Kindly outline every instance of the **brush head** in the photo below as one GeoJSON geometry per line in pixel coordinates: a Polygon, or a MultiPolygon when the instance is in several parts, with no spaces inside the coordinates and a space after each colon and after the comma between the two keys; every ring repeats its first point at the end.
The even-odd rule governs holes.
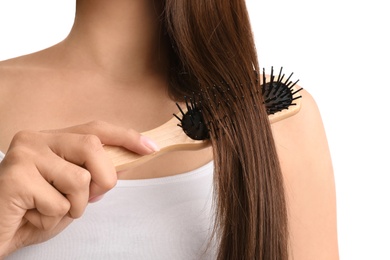
{"type": "Polygon", "coordinates": [[[182,118],[180,118],[174,114],[174,115],[180,122],[179,126],[183,129],[187,136],[194,140],[205,140],[209,139],[209,130],[204,120],[201,106],[201,102],[197,102],[192,98],[189,99],[185,96],[185,101],[187,110],[186,114],[176,102],[176,104],[182,114],[182,118]]]}
{"type": "Polygon", "coordinates": [[[203,117],[202,110],[196,107],[195,107],[190,110],[187,111],[184,115],[181,120],[181,126],[183,130],[187,135],[188,136],[194,140],[204,140],[209,139],[209,131],[204,121],[203,117]]]}
{"type": "Polygon", "coordinates": [[[263,68],[263,84],[261,84],[263,98],[266,109],[268,115],[272,115],[276,113],[284,110],[288,110],[292,106],[298,105],[294,101],[302,97],[296,95],[302,88],[295,90],[294,87],[299,80],[293,83],[289,80],[292,77],[293,73],[283,82],[285,75],[286,74],[282,74],[282,67],[276,80],[274,74],[273,67],[271,69],[270,81],[266,82],[265,72],[263,68]]]}
{"type": "Polygon", "coordinates": [[[274,114],[288,108],[292,103],[293,97],[290,90],[287,88],[285,84],[267,82],[267,83],[263,84],[262,89],[268,94],[264,96],[268,99],[264,99],[264,104],[266,107],[267,114],[270,115],[274,114]]]}
{"type": "MultiPolygon", "coordinates": [[[[258,92],[262,94],[267,113],[272,118],[272,122],[276,122],[278,117],[282,119],[294,114],[299,110],[288,111],[291,106],[296,106],[295,100],[300,99],[301,96],[296,95],[303,88],[297,89],[294,88],[299,79],[294,83],[289,79],[292,77],[293,73],[284,81],[285,76],[282,72],[282,67],[276,80],[272,66],[269,81],[266,80],[265,72],[263,68],[263,78],[261,86],[261,91],[258,92]]],[[[206,123],[202,113],[202,101],[196,101],[194,97],[189,99],[185,97],[186,108],[187,110],[185,113],[178,104],[176,104],[182,114],[181,118],[174,114],[174,115],[180,122],[179,126],[183,129],[187,136],[194,140],[206,140],[210,138],[210,130],[208,126],[212,124],[212,122],[206,123]]]]}

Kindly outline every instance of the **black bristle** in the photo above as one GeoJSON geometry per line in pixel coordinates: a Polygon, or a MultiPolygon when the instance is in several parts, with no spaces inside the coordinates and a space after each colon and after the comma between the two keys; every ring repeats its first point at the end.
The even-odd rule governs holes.
{"type": "Polygon", "coordinates": [[[209,139],[209,131],[204,121],[200,102],[196,103],[195,98],[190,98],[189,102],[185,97],[186,108],[187,106],[187,111],[180,120],[181,124],[180,126],[183,130],[191,139],[198,140],[204,140],[209,139]]]}
{"type": "Polygon", "coordinates": [[[270,82],[264,83],[261,85],[263,94],[264,104],[266,106],[266,110],[269,115],[274,114],[281,111],[289,108],[293,103],[291,102],[302,96],[296,97],[293,96],[299,92],[302,88],[292,93],[292,89],[299,80],[292,84],[290,79],[293,73],[283,82],[284,74],[282,74],[282,67],[280,70],[279,75],[276,82],[274,81],[275,77],[273,74],[273,68],[271,68],[270,82]]]}

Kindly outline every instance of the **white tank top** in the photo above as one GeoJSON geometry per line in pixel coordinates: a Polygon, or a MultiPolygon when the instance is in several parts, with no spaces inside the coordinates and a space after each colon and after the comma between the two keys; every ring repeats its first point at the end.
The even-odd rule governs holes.
{"type": "MultiPolygon", "coordinates": [[[[138,180],[122,180],[98,202],[89,204],[83,216],[75,221],[61,233],[49,241],[21,249],[9,256],[6,260],[16,259],[41,260],[48,259],[52,260],[71,259],[135,259],[172,260],[215,259],[215,246],[210,242],[214,212],[212,206],[213,163],[211,162],[193,171],[173,176],[152,179],[138,180]]],[[[0,153],[0,160],[4,157],[0,153]]]]}

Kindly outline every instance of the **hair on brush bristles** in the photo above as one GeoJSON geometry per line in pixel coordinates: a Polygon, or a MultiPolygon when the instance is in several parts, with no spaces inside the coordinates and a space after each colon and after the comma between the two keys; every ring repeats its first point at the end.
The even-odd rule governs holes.
{"type": "MultiPolygon", "coordinates": [[[[290,79],[292,77],[293,73],[285,80],[283,81],[285,74],[282,74],[283,66],[280,70],[276,81],[275,78],[273,67],[271,68],[270,80],[267,82],[265,74],[265,70],[263,67],[263,80],[260,86],[263,99],[263,103],[266,108],[267,115],[273,115],[296,105],[294,101],[303,97],[295,95],[302,90],[302,88],[295,90],[294,87],[299,80],[298,80],[293,83],[290,79]]],[[[216,119],[205,123],[202,111],[202,93],[197,94],[198,99],[193,92],[192,98],[184,97],[185,102],[186,112],[184,112],[177,102],[176,104],[182,115],[181,119],[175,113],[174,115],[180,122],[179,126],[182,128],[186,135],[195,140],[205,140],[210,138],[210,131],[219,124],[221,123],[221,120],[216,119]]],[[[226,93],[230,91],[230,86],[228,86],[223,81],[218,85],[213,85],[211,88],[211,92],[213,92],[214,99],[217,99],[217,91],[220,95],[218,96],[223,100],[214,100],[213,102],[218,108],[223,101],[228,107],[230,102],[234,102],[239,98],[235,95],[232,101],[226,93]]],[[[228,114],[222,119],[223,123],[228,123],[228,114]]],[[[252,95],[252,98],[256,98],[256,94],[260,92],[256,90],[256,93],[252,95]]],[[[259,74],[255,71],[257,78],[259,74]]],[[[217,132],[214,128],[213,134],[217,132]]],[[[206,87],[209,91],[211,87],[206,87]]],[[[242,110],[246,109],[243,105],[242,110]]]]}

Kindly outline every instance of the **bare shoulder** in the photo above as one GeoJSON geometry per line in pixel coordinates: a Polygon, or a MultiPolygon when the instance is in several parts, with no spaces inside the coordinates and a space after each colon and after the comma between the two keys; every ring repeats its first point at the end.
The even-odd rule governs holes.
{"type": "Polygon", "coordinates": [[[0,61],[0,102],[3,101],[4,102],[15,95],[19,94],[26,88],[32,87],[32,83],[37,81],[39,73],[39,65],[34,58],[37,54],[29,54],[27,55],[21,56],[6,60],[0,61]]]}
{"type": "Polygon", "coordinates": [[[36,72],[37,69],[51,66],[48,62],[50,59],[51,48],[49,48],[44,50],[12,58],[5,60],[0,61],[0,80],[4,80],[11,79],[15,80],[14,76],[22,76],[27,73],[36,72]]]}
{"type": "Polygon", "coordinates": [[[4,61],[0,61],[0,105],[6,101],[11,93],[10,92],[15,84],[15,80],[16,82],[19,74],[19,79],[20,77],[20,69],[17,69],[17,65],[14,62],[14,60],[6,60],[4,61]]]}
{"type": "Polygon", "coordinates": [[[335,188],[334,177],[331,159],[326,136],[319,109],[314,99],[307,91],[302,90],[301,110],[296,115],[273,124],[272,129],[285,181],[286,193],[289,212],[291,247],[291,254],[294,259],[338,259],[338,253],[335,188]]]}
{"type": "Polygon", "coordinates": [[[1,86],[0,90],[4,88],[5,86],[4,82],[5,83],[9,80],[15,70],[15,69],[17,65],[15,64],[14,59],[10,59],[12,60],[8,60],[0,61],[0,86],[1,86]]]}
{"type": "Polygon", "coordinates": [[[11,59],[2,61],[0,61],[0,91],[3,92],[11,89],[13,85],[17,85],[21,80],[23,80],[24,76],[28,70],[28,66],[24,61],[26,60],[26,56],[23,56],[11,59]]]}

